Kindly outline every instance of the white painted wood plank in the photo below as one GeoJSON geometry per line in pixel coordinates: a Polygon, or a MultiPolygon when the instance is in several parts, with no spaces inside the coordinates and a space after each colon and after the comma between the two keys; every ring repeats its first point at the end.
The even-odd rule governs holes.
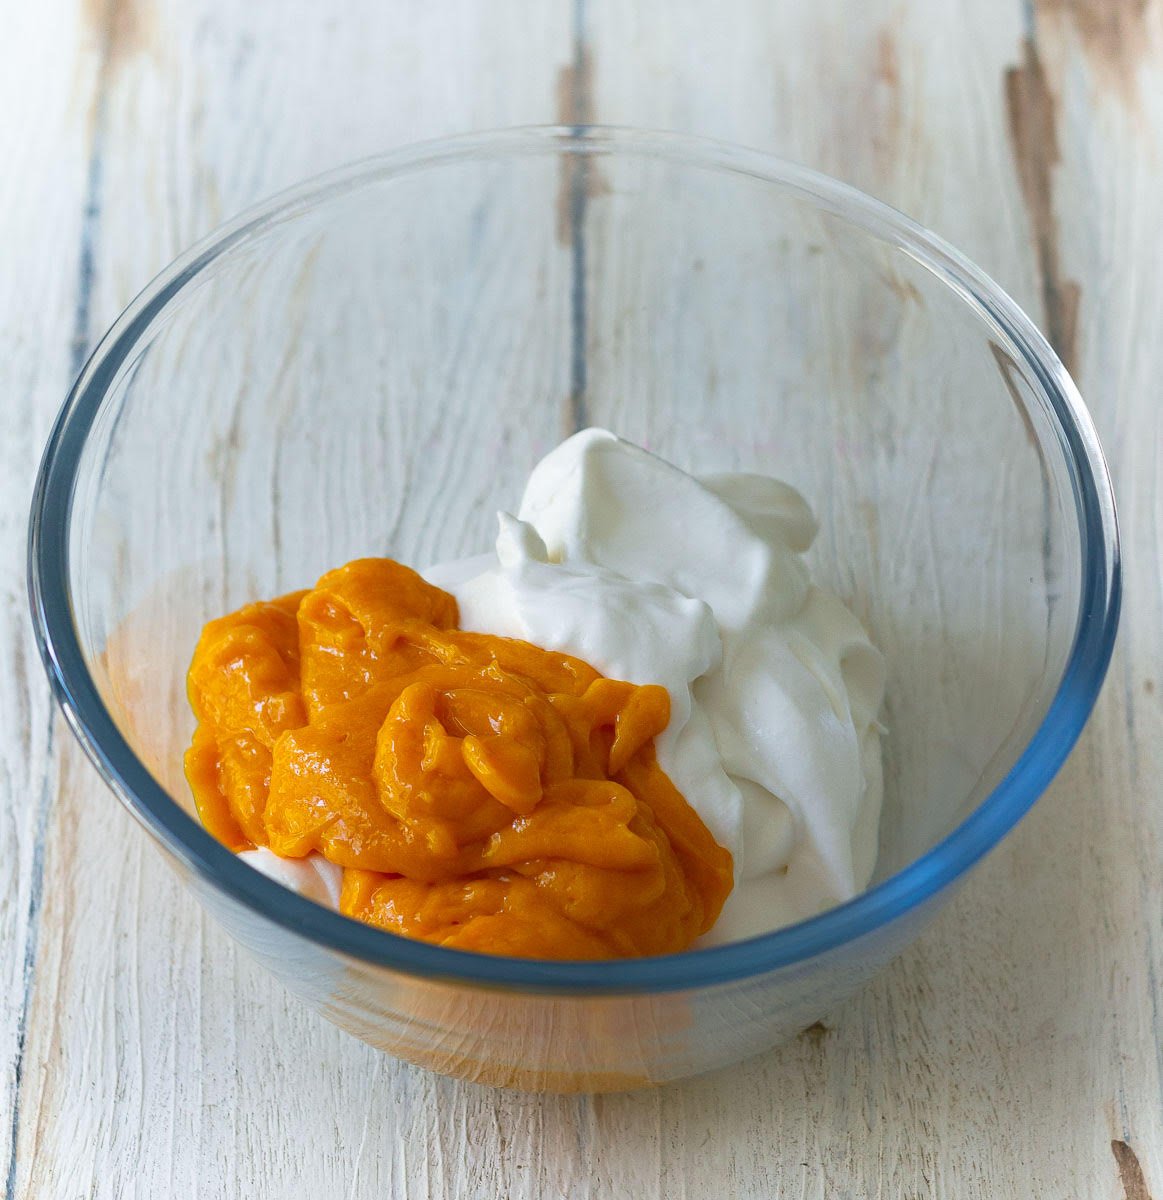
{"type": "MultiPolygon", "coordinates": [[[[1127,622],[1119,655],[1094,722],[1056,786],[912,953],[836,1018],[814,1071],[788,1052],[690,1090],[727,1125],[784,1187],[796,1187],[788,1159],[807,1161],[804,1194],[1114,1195],[1135,1159],[1157,1195],[1163,1132],[1159,1013],[1161,883],[1158,790],[1161,757],[1154,670],[1159,651],[1158,416],[1149,380],[1159,375],[1158,340],[1147,334],[1160,310],[1156,274],[1139,266],[1158,257],[1157,211],[1163,188],[1158,162],[1163,94],[1157,5],[1136,25],[1130,5],[1038,5],[1036,28],[1026,28],[1019,5],[824,4],[780,14],[764,36],[741,4],[701,33],[679,16],[663,24],[643,5],[623,28],[633,53],[619,54],[600,30],[623,19],[618,5],[595,5],[593,69],[598,118],[721,132],[844,177],[916,216],[970,252],[1041,321],[1073,362],[1112,454],[1129,534],[1127,622]],[[1061,162],[1035,118],[1006,106],[1008,73],[1028,61],[1027,36],[1042,56],[1061,162]],[[1076,349],[1062,310],[1072,282],[1081,284],[1081,335],[1076,349]],[[1123,70],[1110,71],[1111,39],[1140,81],[1128,106],[1123,70]],[[803,1085],[811,1080],[811,1117],[789,1152],[780,1140],[804,1113],[803,1085]],[[747,22],[753,49],[740,55],[730,30],[747,22]],[[1127,31],[1087,50],[1109,23],[1127,31]],[[1013,144],[1012,122],[1042,137],[1013,144]],[[684,62],[681,84],[668,80],[675,60],[684,62]],[[1059,227],[1047,227],[1045,195],[1059,227]],[[1061,250],[1047,257],[1045,238],[1061,250]]],[[[685,1147],[700,1141],[660,1096],[620,1113],[610,1127],[685,1147]]],[[[714,1191],[729,1155],[685,1155],[681,1178],[694,1194],[714,1191]]]]}
{"type": "MultiPolygon", "coordinates": [[[[69,746],[52,824],[44,921],[32,1008],[16,1189],[23,1196],[189,1194],[234,1196],[297,1194],[305,1177],[328,1192],[345,1192],[354,1179],[372,1195],[428,1177],[464,1178],[468,1149],[448,1101],[412,1103],[408,1093],[446,1086],[380,1057],[289,1002],[277,985],[239,958],[174,885],[160,861],[69,746]],[[276,1092],[297,1097],[289,1106],[274,1100],[276,1092]],[[426,1161],[438,1149],[449,1161],[426,1161]]],[[[118,16],[105,61],[105,110],[98,129],[100,234],[95,247],[92,332],[104,326],[163,262],[229,212],[303,176],[385,147],[461,128],[553,120],[558,67],[569,53],[567,15],[555,7],[532,19],[524,6],[366,6],[359,19],[335,20],[316,6],[249,5],[239,22],[224,5],[175,5],[118,16]],[[520,41],[533,55],[516,77],[504,55],[520,41]]],[[[493,1128],[494,1094],[471,1089],[473,1128],[493,1128]]]]}
{"type": "MultiPolygon", "coordinates": [[[[1163,315],[1163,283],[1153,266],[1163,255],[1163,233],[1158,220],[1163,194],[1163,10],[1159,5],[1066,6],[1038,3],[1032,42],[1045,77],[1060,161],[1048,153],[1052,230],[1058,236],[1059,254],[1042,265],[1059,296],[1078,297],[1076,326],[1058,314],[1069,360],[1094,416],[1112,467],[1124,536],[1125,616],[1102,708],[1061,789],[1061,821],[1070,838],[1057,866],[1065,874],[1073,861],[1088,864],[1084,886],[1069,886],[1058,873],[1049,899],[1059,919],[1076,921],[1070,948],[1046,986],[1077,998],[1076,1034],[1087,1047],[1076,1059],[1089,1090],[1070,1109],[1103,1108],[1092,1138],[1103,1149],[1108,1134],[1126,1196],[1163,1195],[1163,811],[1157,801],[1163,787],[1163,712],[1158,665],[1163,655],[1163,532],[1163,423],[1157,398],[1163,355],[1156,333],[1163,315]]],[[[1058,1062],[1048,1083],[1066,1089],[1072,1063],[1058,1062]]]]}
{"type": "Polygon", "coordinates": [[[72,374],[86,167],[86,128],[92,116],[97,59],[82,35],[74,2],[64,0],[16,9],[6,15],[4,66],[0,68],[0,140],[0,232],[4,245],[0,284],[0,392],[3,417],[0,432],[0,652],[5,666],[0,678],[0,1177],[11,1192],[18,1091],[28,1078],[26,1018],[40,919],[44,829],[58,776],[52,748],[65,734],[55,723],[27,616],[24,558],[28,506],[38,453],[72,374]]]}

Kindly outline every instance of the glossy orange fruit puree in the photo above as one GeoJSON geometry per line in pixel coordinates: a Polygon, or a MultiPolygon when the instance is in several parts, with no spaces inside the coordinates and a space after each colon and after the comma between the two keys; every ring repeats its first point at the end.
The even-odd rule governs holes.
{"type": "Polygon", "coordinates": [[[518,640],[459,631],[455,598],[391,559],[362,559],[330,572],[311,590],[249,605],[204,627],[189,671],[187,691],[199,723],[185,765],[201,819],[212,833],[234,851],[262,845],[283,856],[302,857],[315,850],[344,869],[340,911],[392,932],[452,947],[528,957],[582,960],[679,952],[713,924],[732,885],[732,860],[656,762],[653,740],[670,721],[667,690],[606,679],[581,660],[518,640]]]}

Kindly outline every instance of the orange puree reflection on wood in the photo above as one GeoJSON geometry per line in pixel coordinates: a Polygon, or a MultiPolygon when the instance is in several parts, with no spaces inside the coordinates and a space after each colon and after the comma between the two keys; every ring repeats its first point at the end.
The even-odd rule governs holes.
{"type": "Polygon", "coordinates": [[[185,765],[203,823],[233,851],[261,845],[290,858],[316,851],[345,869],[340,911],[395,933],[457,948],[528,957],[582,960],[679,952],[713,924],[732,885],[732,860],[655,761],[653,740],[669,723],[667,690],[610,680],[580,660],[517,640],[459,631],[455,599],[391,559],[362,559],[326,574],[312,590],[250,605],[205,626],[188,675],[189,696],[199,723],[185,765]]]}

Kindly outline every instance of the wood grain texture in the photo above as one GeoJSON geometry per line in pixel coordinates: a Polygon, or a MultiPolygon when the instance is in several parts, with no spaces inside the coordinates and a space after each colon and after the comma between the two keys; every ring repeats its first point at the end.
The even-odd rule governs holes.
{"type": "Polygon", "coordinates": [[[5,666],[0,683],[0,871],[0,1115],[0,1174],[13,1194],[19,1095],[28,1082],[27,1055],[29,1002],[37,957],[44,875],[45,826],[57,786],[58,768],[54,753],[60,739],[28,622],[23,566],[28,502],[40,447],[77,363],[73,344],[77,327],[84,324],[77,256],[87,224],[83,201],[86,188],[88,136],[96,91],[96,57],[83,34],[73,5],[66,0],[14,13],[9,36],[20,49],[0,72],[0,109],[11,116],[0,121],[0,152],[8,166],[0,179],[0,223],[5,244],[0,289],[0,395],[4,396],[0,464],[4,495],[0,510],[0,636],[5,666]]]}
{"type": "Polygon", "coordinates": [[[1163,1197],[1163,679],[1163,505],[1158,381],[1162,373],[1163,40],[1157,0],[891,0],[780,5],[724,0],[710,22],[703,6],[654,0],[371,5],[59,0],[22,7],[0,48],[0,111],[1,187],[0,391],[5,397],[0,504],[0,641],[12,665],[0,689],[0,1103],[8,1199],[143,1196],[749,1196],[1163,1197]],[[1125,540],[1127,595],[1121,643],[1094,720],[1053,788],[911,951],[871,987],[795,1043],[735,1070],[645,1095],[532,1099],[441,1080],[378,1055],[302,1009],[217,935],[61,732],[56,738],[23,614],[23,520],[35,456],[82,350],[159,267],[225,216],[295,179],[386,146],[456,130],[563,118],[666,127],[730,138],[802,160],[865,188],[930,224],[986,267],[1058,340],[1094,413],[1116,477],[1125,540]]]}

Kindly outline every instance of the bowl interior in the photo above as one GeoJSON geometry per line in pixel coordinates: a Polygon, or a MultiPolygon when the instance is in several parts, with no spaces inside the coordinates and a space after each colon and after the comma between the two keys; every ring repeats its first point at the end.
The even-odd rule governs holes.
{"type": "Polygon", "coordinates": [[[498,509],[515,507],[529,468],[545,452],[580,425],[602,424],[693,471],[751,470],[786,478],[808,497],[822,528],[811,556],[817,577],[849,601],[887,657],[886,794],[877,878],[890,876],[953,831],[1009,769],[1045,715],[1069,657],[1079,617],[1083,548],[1073,480],[1042,382],[1000,323],[922,253],[796,175],[764,178],[681,145],[598,139],[584,145],[533,135],[368,165],[244,226],[176,272],[117,341],[102,399],[88,413],[67,537],[72,611],[88,670],[133,750],[179,806],[191,807],[180,761],[193,727],[183,676],[202,623],[244,602],[309,584],[326,569],[360,555],[389,554],[415,566],[488,548],[498,509]]]}

